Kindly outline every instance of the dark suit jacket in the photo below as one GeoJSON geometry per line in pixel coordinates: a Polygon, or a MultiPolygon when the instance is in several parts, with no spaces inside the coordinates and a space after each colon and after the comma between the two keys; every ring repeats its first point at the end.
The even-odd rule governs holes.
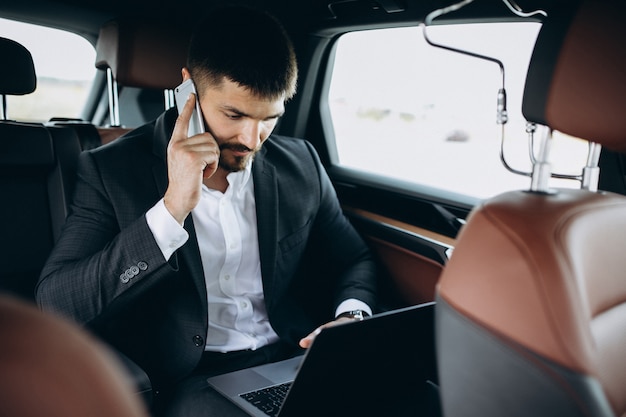
{"type": "MultiPolygon", "coordinates": [[[[43,309],[61,313],[87,326],[143,367],[156,384],[175,381],[189,373],[197,364],[203,352],[208,323],[206,288],[192,217],[188,216],[185,225],[191,239],[168,260],[164,259],[146,222],[145,213],[163,196],[167,186],[166,148],[177,114],[171,109],[154,122],[141,127],[112,143],[81,155],[73,204],[61,237],[43,270],[37,289],[37,300],[43,309]]],[[[311,145],[303,140],[271,135],[255,158],[252,169],[255,191],[261,263],[264,291],[270,322],[282,339],[293,344],[321,323],[331,320],[336,306],[346,298],[356,298],[375,306],[375,268],[366,245],[343,215],[331,183],[311,145]]]]}

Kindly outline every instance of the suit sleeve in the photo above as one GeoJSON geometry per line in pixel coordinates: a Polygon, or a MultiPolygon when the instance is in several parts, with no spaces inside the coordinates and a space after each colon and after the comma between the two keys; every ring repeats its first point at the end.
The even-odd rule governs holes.
{"type": "Polygon", "coordinates": [[[321,194],[320,195],[320,207],[315,221],[314,234],[314,239],[319,252],[324,254],[319,259],[327,259],[328,265],[332,265],[332,272],[337,278],[335,283],[334,308],[347,299],[353,298],[362,301],[374,309],[376,305],[377,281],[377,269],[371,253],[363,239],[343,213],[334,188],[313,147],[307,142],[308,149],[315,161],[319,176],[321,194]]]}
{"type": "Polygon", "coordinates": [[[112,204],[93,155],[83,152],[79,162],[77,183],[72,206],[62,234],[45,265],[36,289],[36,299],[42,309],[56,312],[69,317],[82,324],[90,323],[129,305],[137,295],[144,291],[164,276],[175,270],[175,258],[168,263],[164,258],[147,224],[145,215],[140,215],[133,219],[121,219],[118,212],[119,208],[112,204]]]}

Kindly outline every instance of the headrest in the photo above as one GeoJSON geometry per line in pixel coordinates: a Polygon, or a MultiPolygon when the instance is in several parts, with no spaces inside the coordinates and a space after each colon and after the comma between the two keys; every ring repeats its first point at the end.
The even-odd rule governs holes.
{"type": "Polygon", "coordinates": [[[545,21],[538,36],[528,71],[522,109],[527,120],[545,125],[564,133],[598,143],[613,150],[626,151],[626,63],[626,26],[624,22],[626,15],[626,3],[622,0],[583,0],[578,7],[573,6],[563,7],[560,14],[553,11],[545,21]]]}
{"type": "Polygon", "coordinates": [[[110,67],[118,84],[126,86],[157,89],[172,89],[182,82],[181,68],[185,66],[190,35],[187,31],[173,28],[171,24],[154,22],[123,20],[109,22],[102,26],[97,43],[96,68],[105,69],[110,67]]]}
{"type": "Polygon", "coordinates": [[[36,88],[36,77],[34,65],[30,52],[22,45],[12,40],[0,37],[0,94],[7,95],[22,95],[32,93],[36,88]]]}

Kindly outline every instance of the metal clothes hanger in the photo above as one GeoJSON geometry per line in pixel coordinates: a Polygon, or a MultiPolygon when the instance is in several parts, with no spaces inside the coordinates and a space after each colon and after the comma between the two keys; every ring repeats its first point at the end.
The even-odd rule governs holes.
{"type": "MultiPolygon", "coordinates": [[[[596,192],[599,175],[598,163],[600,154],[600,145],[590,142],[587,161],[581,175],[572,175],[552,173],[549,155],[552,138],[552,129],[546,129],[539,146],[539,154],[535,156],[535,134],[537,127],[535,123],[528,122],[526,128],[529,138],[529,154],[533,169],[531,173],[513,168],[507,161],[504,153],[505,125],[508,120],[505,80],[505,69],[503,63],[498,59],[488,56],[442,44],[435,42],[429,37],[427,28],[431,25],[436,18],[458,10],[473,2],[475,0],[464,0],[446,7],[434,10],[425,17],[423,27],[423,35],[426,42],[432,46],[495,63],[499,66],[502,84],[497,94],[496,119],[497,124],[501,126],[500,133],[500,159],[506,169],[511,172],[520,175],[531,177],[531,191],[540,192],[549,192],[548,182],[550,178],[569,179],[581,181],[581,188],[596,192]]],[[[512,13],[520,17],[527,18],[538,15],[547,17],[547,13],[543,10],[537,10],[530,12],[524,12],[514,0],[502,0],[512,13]]]]}

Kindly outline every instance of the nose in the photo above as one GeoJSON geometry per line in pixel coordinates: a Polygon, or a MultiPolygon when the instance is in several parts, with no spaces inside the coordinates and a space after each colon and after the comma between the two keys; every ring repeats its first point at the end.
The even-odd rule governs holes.
{"type": "Polygon", "coordinates": [[[240,135],[240,139],[241,143],[251,149],[256,149],[269,135],[262,121],[250,120],[246,123],[240,135]]]}

